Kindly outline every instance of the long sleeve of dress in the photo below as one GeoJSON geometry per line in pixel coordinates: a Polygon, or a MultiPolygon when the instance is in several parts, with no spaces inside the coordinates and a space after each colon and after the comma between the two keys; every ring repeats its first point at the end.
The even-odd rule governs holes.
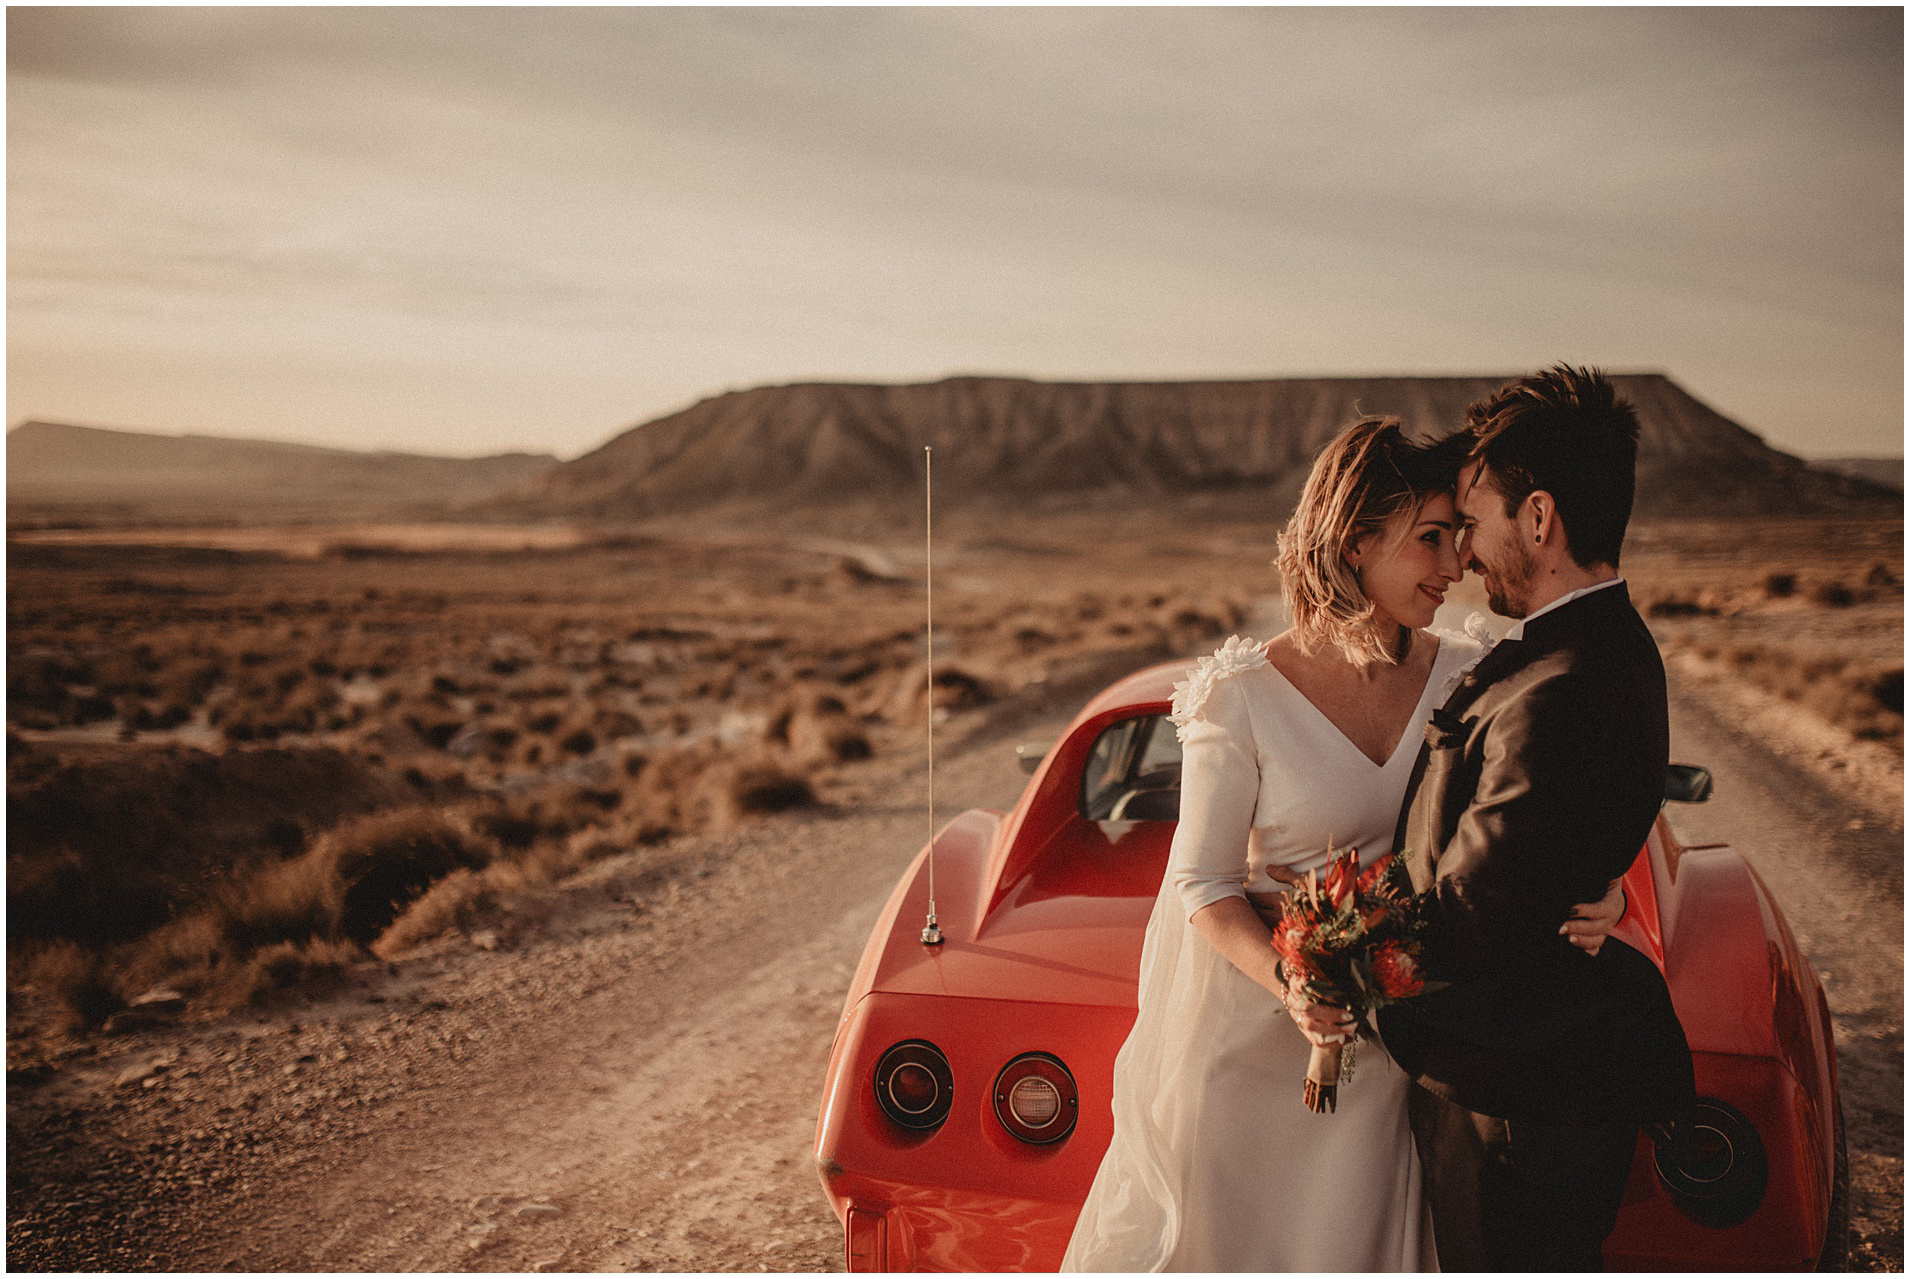
{"type": "Polygon", "coordinates": [[[1205,696],[1176,715],[1182,743],[1181,813],[1172,845],[1169,871],[1188,917],[1225,896],[1245,896],[1244,884],[1249,872],[1249,840],[1261,784],[1248,705],[1238,681],[1221,674],[1200,690],[1205,696]]]}

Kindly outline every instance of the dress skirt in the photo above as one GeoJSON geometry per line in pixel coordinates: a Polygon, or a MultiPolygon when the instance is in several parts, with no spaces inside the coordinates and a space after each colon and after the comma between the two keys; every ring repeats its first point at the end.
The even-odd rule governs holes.
{"type": "Polygon", "coordinates": [[[1219,955],[1188,923],[1170,877],[1156,901],[1143,944],[1138,1020],[1115,1061],[1114,1135],[1081,1214],[1061,1269],[1076,1271],[1408,1271],[1437,1269],[1419,1165],[1407,1119],[1407,1077],[1376,1042],[1361,1041],[1356,1052],[1354,1077],[1340,1088],[1337,1111],[1314,1115],[1301,1100],[1310,1047],[1278,1000],[1219,955]]]}

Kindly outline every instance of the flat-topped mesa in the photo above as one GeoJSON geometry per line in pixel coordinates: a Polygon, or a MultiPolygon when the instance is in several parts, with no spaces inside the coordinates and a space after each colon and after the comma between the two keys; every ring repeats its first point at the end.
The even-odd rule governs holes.
{"type": "MultiPolygon", "coordinates": [[[[501,513],[636,518],[729,503],[804,506],[882,497],[919,486],[923,444],[934,445],[938,501],[986,504],[1065,494],[1151,497],[1252,490],[1289,506],[1313,457],[1331,436],[1362,414],[1395,414],[1421,436],[1440,436],[1457,426],[1467,406],[1512,379],[1498,375],[1458,377],[1364,377],[1172,382],[1047,382],[1016,378],[964,376],[921,385],[805,383],[728,392],[626,431],[591,453],[531,478],[486,504],[501,513]]],[[[1613,375],[1622,393],[1637,406],[1641,421],[1638,512],[1642,515],[1758,516],[1889,513],[1902,499],[1881,486],[1812,469],[1701,403],[1661,373],[1613,375]]]]}

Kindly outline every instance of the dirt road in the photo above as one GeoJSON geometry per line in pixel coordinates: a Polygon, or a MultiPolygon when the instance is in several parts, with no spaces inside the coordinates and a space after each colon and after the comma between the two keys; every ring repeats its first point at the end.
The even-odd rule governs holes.
{"type": "MultiPolygon", "coordinates": [[[[16,1269],[462,1270],[839,1270],[842,1243],[809,1161],[818,1091],[842,992],[882,900],[926,833],[918,761],[900,756],[866,764],[831,811],[758,823],[732,835],[681,840],[595,866],[526,938],[478,937],[391,966],[370,965],[326,999],[208,1026],[152,1030],[112,1041],[47,1081],[9,1083],[9,1263],[16,1269]]],[[[1713,768],[1719,798],[1675,815],[1687,836],[1730,839],[1751,853],[1823,975],[1837,1020],[1864,1262],[1876,1269],[1902,1266],[1901,779],[1894,808],[1875,785],[1839,783],[1866,762],[1819,757],[1780,732],[1736,727],[1747,712],[1693,677],[1674,699],[1676,755],[1713,768]]],[[[937,765],[941,809],[1011,805],[1022,783],[1009,746],[1058,731],[1086,690],[1064,689],[1043,705],[955,724],[937,765]]]]}

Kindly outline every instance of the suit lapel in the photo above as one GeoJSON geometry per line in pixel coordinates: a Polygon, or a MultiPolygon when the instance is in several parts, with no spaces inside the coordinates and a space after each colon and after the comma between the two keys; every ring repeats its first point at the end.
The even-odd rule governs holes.
{"type": "Polygon", "coordinates": [[[1404,849],[1416,888],[1423,891],[1430,886],[1441,850],[1433,833],[1443,826],[1443,807],[1460,797],[1421,792],[1433,752],[1462,746],[1471,731],[1463,716],[1482,694],[1530,656],[1532,650],[1525,640],[1500,642],[1484,654],[1432,716],[1425,728],[1425,739],[1410,775],[1395,832],[1395,848],[1404,849]]]}
{"type": "Polygon", "coordinates": [[[1421,793],[1433,751],[1462,746],[1472,731],[1464,716],[1491,687],[1571,637],[1578,628],[1612,626],[1628,615],[1636,619],[1624,584],[1602,589],[1536,619],[1525,628],[1522,639],[1501,641],[1488,651],[1460,682],[1426,726],[1426,738],[1410,776],[1395,835],[1395,847],[1407,850],[1416,885],[1423,890],[1429,884],[1441,851],[1435,833],[1445,828],[1445,808],[1470,804],[1472,795],[1421,793]]]}

